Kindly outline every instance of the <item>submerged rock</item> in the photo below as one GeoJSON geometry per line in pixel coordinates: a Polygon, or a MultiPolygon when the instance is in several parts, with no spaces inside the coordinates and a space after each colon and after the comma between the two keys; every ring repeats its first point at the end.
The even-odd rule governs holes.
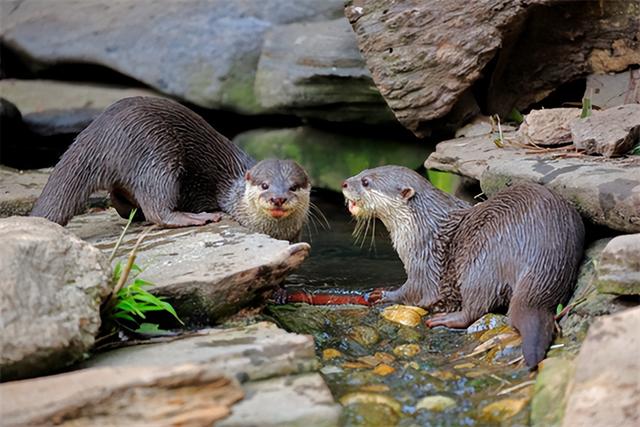
{"type": "Polygon", "coordinates": [[[0,393],[3,397],[3,403],[0,407],[0,415],[5,427],[42,425],[83,426],[134,425],[210,425],[230,414],[232,405],[243,397],[243,392],[236,381],[228,378],[209,366],[182,365],[167,367],[138,366],[134,367],[109,367],[77,371],[70,373],[0,385],[0,393]]]}
{"type": "Polygon", "coordinates": [[[100,306],[103,300],[111,291],[111,282],[106,259],[101,252],[58,225],[41,218],[12,217],[0,220],[0,321],[3,326],[0,365],[3,380],[30,377],[50,372],[77,362],[93,345],[100,326],[100,306]]]}
{"type": "Polygon", "coordinates": [[[640,234],[617,236],[610,241],[604,249],[597,265],[597,269],[596,286],[600,292],[621,295],[640,295],[640,234]]]}
{"type": "Polygon", "coordinates": [[[446,396],[438,395],[428,396],[421,399],[416,406],[416,409],[424,409],[430,411],[442,412],[452,407],[456,406],[456,401],[450,397],[446,396]]]}
{"type": "MultiPolygon", "coordinates": [[[[488,196],[519,180],[533,181],[546,186],[565,198],[573,204],[583,217],[595,223],[624,232],[640,232],[640,173],[640,157],[636,156],[620,159],[607,159],[585,156],[564,158],[556,156],[552,153],[544,154],[527,153],[525,149],[513,147],[507,144],[502,149],[496,146],[491,135],[471,138],[459,138],[439,143],[425,163],[426,168],[452,172],[479,180],[483,190],[488,196]]],[[[514,138],[514,134],[507,132],[504,136],[506,140],[514,138]]]]}
{"type": "MultiPolygon", "coordinates": [[[[286,241],[276,240],[262,234],[253,233],[227,218],[220,222],[203,226],[172,229],[156,229],[147,236],[138,251],[136,262],[144,270],[140,277],[152,283],[148,290],[155,295],[167,297],[183,321],[193,324],[212,324],[244,307],[262,302],[264,297],[272,292],[292,270],[299,266],[308,255],[310,247],[307,243],[290,244],[286,241]]],[[[126,222],[112,210],[75,217],[66,228],[107,253],[111,252],[126,222]]],[[[143,225],[133,224],[113,262],[125,259],[144,229],[143,225]]]]}
{"type": "Polygon", "coordinates": [[[571,122],[571,132],[574,144],[577,148],[582,149],[588,154],[603,155],[607,157],[612,157],[624,155],[640,142],[640,104],[627,104],[600,111],[596,111],[589,117],[571,122]]]}
{"type": "Polygon", "coordinates": [[[592,325],[576,360],[575,373],[571,382],[564,419],[562,425],[567,427],[636,426],[640,420],[640,382],[638,376],[640,369],[640,359],[638,355],[640,340],[638,333],[640,329],[640,306],[611,316],[602,317],[592,325]]]}

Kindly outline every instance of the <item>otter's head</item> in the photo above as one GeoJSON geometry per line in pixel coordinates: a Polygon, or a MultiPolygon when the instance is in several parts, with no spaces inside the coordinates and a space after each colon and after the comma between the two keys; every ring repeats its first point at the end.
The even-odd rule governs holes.
{"type": "Polygon", "coordinates": [[[308,211],[310,198],[310,181],[307,174],[303,168],[295,162],[290,160],[282,160],[271,159],[261,161],[245,173],[245,195],[249,204],[253,206],[260,215],[271,220],[281,221],[294,216],[302,216],[305,220],[308,211]]]}
{"type": "Polygon", "coordinates": [[[365,170],[355,176],[349,178],[343,182],[342,189],[350,213],[357,218],[377,217],[386,223],[394,221],[402,217],[401,212],[406,211],[407,206],[415,196],[417,189],[424,185],[424,179],[419,174],[412,170],[401,166],[384,166],[365,170]]]}

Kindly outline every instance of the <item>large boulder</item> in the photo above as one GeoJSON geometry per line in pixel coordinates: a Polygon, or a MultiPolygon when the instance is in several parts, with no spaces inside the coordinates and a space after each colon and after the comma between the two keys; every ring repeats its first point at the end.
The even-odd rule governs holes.
{"type": "MultiPolygon", "coordinates": [[[[294,2],[287,0],[201,0],[160,2],[152,0],[104,2],[68,0],[49,2],[28,0],[5,2],[0,40],[35,67],[69,63],[87,63],[105,66],[138,80],[165,94],[171,95],[202,107],[228,110],[250,114],[263,112],[311,110],[322,117],[316,107],[321,104],[327,111],[327,118],[342,120],[330,108],[338,95],[343,102],[354,103],[352,119],[370,118],[372,114],[389,119],[384,102],[368,82],[368,76],[353,48],[354,34],[344,30],[334,33],[333,38],[327,37],[324,26],[334,26],[333,20],[340,18],[344,21],[342,0],[302,0],[294,2]],[[291,71],[296,77],[295,87],[301,84],[300,77],[308,81],[300,88],[305,94],[306,103],[290,97],[273,100],[263,92],[273,90],[291,94],[289,82],[275,81],[283,70],[270,77],[269,55],[286,53],[288,60],[296,58],[300,51],[288,53],[273,45],[284,33],[301,30],[288,24],[302,25],[315,22],[323,23],[308,28],[312,32],[300,47],[308,50],[302,58],[307,66],[300,63],[291,71]],[[254,89],[256,74],[265,39],[273,29],[262,66],[261,77],[276,85],[274,89],[258,85],[258,97],[254,89]],[[346,80],[359,90],[359,96],[349,96],[342,88],[346,80]],[[325,49],[331,49],[334,58],[327,58],[325,49]],[[322,81],[320,90],[314,85],[317,81],[322,81]],[[315,31],[322,31],[322,36],[316,38],[315,31]]],[[[288,47],[297,40],[287,40],[288,47]]]]}
{"type": "MultiPolygon", "coordinates": [[[[137,253],[136,263],[144,270],[140,277],[152,283],[148,289],[151,293],[168,298],[183,321],[189,324],[213,324],[247,306],[259,305],[284,279],[289,273],[300,265],[309,254],[310,246],[306,243],[291,244],[287,241],[273,239],[266,235],[254,233],[234,222],[228,216],[220,222],[197,227],[155,230],[145,238],[137,253]]],[[[111,253],[126,222],[112,209],[105,211],[77,216],[67,225],[68,229],[106,253],[111,253]]],[[[114,263],[120,262],[125,263],[128,255],[140,234],[144,232],[146,225],[137,223],[130,227],[128,236],[115,254],[114,263]]]]}
{"type": "Polygon", "coordinates": [[[259,104],[265,108],[275,111],[296,111],[302,116],[328,118],[334,121],[360,120],[374,123],[394,120],[393,115],[375,86],[360,54],[353,32],[345,18],[335,20],[310,23],[298,23],[275,27],[267,34],[257,68],[255,89],[259,104]]]}
{"type": "Polygon", "coordinates": [[[204,365],[154,366],[105,367],[4,384],[0,385],[0,393],[3,397],[0,413],[3,427],[33,426],[37,425],[88,426],[92,427],[126,425],[202,426],[209,425],[229,415],[233,404],[242,398],[244,394],[237,382],[212,367],[204,365]]]}
{"type": "Polygon", "coordinates": [[[591,327],[577,358],[573,378],[570,383],[566,408],[562,426],[573,427],[637,426],[640,421],[640,379],[638,375],[640,371],[640,359],[637,354],[640,347],[640,306],[617,314],[598,319],[591,327]]]}
{"type": "Polygon", "coordinates": [[[81,359],[92,346],[100,325],[100,304],[112,289],[106,259],[100,251],[76,237],[60,226],[44,219],[34,218],[12,217],[0,221],[0,322],[3,326],[0,359],[3,380],[34,376],[67,366],[81,359]]]}
{"type": "Polygon", "coordinates": [[[640,295],[640,234],[632,234],[614,237],[604,249],[597,265],[597,273],[596,286],[600,292],[621,295],[640,295]]]}
{"type": "Polygon", "coordinates": [[[598,2],[575,3],[556,0],[485,0],[461,2],[457,0],[417,1],[369,0],[349,0],[346,7],[346,14],[356,33],[359,45],[375,82],[399,121],[419,136],[427,134],[429,121],[447,115],[477,81],[484,78],[489,86],[486,100],[489,111],[507,115],[513,108],[522,109],[542,99],[562,84],[595,72],[621,71],[640,61],[640,44],[636,37],[640,13],[640,2],[609,2],[605,8],[598,2]],[[545,64],[534,67],[530,64],[545,64]]]}

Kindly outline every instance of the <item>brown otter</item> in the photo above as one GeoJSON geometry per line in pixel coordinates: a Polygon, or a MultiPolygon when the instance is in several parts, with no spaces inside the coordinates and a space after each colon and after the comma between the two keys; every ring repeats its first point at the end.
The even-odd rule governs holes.
{"type": "Polygon", "coordinates": [[[358,219],[379,218],[389,231],[394,246],[405,267],[408,280],[396,291],[375,291],[369,296],[374,300],[418,305],[441,313],[428,320],[427,325],[465,328],[486,313],[507,309],[510,322],[522,334],[524,359],[529,367],[534,367],[542,360],[553,337],[555,309],[559,303],[565,303],[572,292],[583,249],[584,226],[578,212],[565,201],[544,187],[533,183],[517,184],[498,193],[488,200],[473,206],[437,189],[416,172],[400,166],[386,166],[364,171],[343,183],[343,191],[351,213],[358,219]]]}
{"type": "Polygon", "coordinates": [[[122,217],[127,217],[134,207],[139,207],[146,219],[166,227],[200,225],[220,219],[219,210],[229,213],[242,225],[279,239],[296,240],[307,218],[309,206],[310,181],[303,168],[291,160],[265,160],[257,163],[237,146],[216,131],[200,116],[176,102],[166,99],[146,97],[132,97],[117,101],[100,114],[76,139],[57,164],[30,215],[44,217],[63,225],[82,210],[92,192],[102,189],[109,190],[112,203],[122,217]]]}

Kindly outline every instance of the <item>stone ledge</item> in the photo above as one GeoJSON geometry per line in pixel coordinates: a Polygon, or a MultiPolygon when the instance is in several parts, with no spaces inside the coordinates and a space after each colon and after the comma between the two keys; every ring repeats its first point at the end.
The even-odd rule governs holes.
{"type": "MultiPolygon", "coordinates": [[[[441,142],[425,162],[427,168],[450,172],[479,180],[483,191],[490,195],[514,181],[521,180],[533,181],[549,187],[570,201],[585,218],[597,224],[625,232],[640,232],[640,157],[634,156],[618,159],[606,159],[599,157],[585,155],[571,158],[561,158],[550,155],[528,154],[525,149],[510,147],[498,148],[492,141],[493,135],[484,135],[479,137],[462,138],[441,142]]],[[[514,138],[513,133],[505,134],[505,139],[514,138]]]]}

